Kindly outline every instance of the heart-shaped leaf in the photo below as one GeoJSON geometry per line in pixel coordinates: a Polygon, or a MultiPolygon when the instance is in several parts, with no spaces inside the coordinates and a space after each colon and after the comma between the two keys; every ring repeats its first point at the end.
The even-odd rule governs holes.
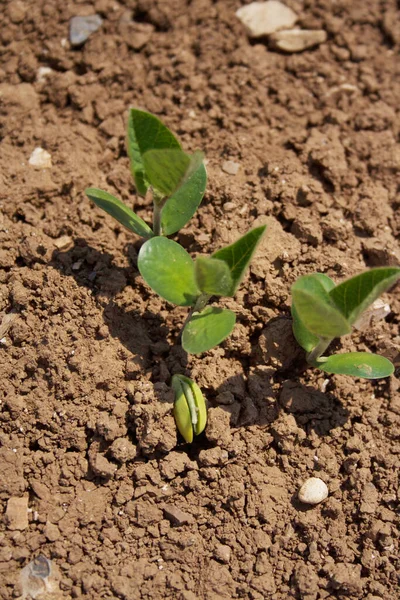
{"type": "Polygon", "coordinates": [[[162,210],[161,221],[162,230],[164,235],[171,235],[181,229],[192,217],[200,204],[205,192],[207,181],[207,176],[206,169],[202,161],[198,164],[198,159],[202,157],[202,153],[196,153],[191,157],[192,160],[182,182],[177,190],[167,199],[162,210]],[[192,171],[195,166],[196,168],[192,171]]]}
{"type": "MultiPolygon", "coordinates": [[[[313,334],[305,327],[298,314],[294,303],[292,303],[291,311],[293,320],[293,332],[296,339],[300,346],[309,353],[319,342],[319,337],[313,334]]],[[[318,295],[319,291],[325,298],[325,292],[329,292],[335,285],[333,281],[326,275],[321,273],[316,273],[309,276],[308,277],[313,279],[311,280],[319,282],[314,286],[314,292],[318,295]]]]}
{"type": "Polygon", "coordinates": [[[223,260],[227,263],[231,271],[232,285],[229,296],[234,296],[235,292],[243,278],[254,253],[265,231],[266,226],[261,226],[250,231],[232,244],[215,252],[212,256],[212,258],[223,260]]]}
{"type": "Polygon", "coordinates": [[[327,290],[328,280],[314,275],[304,276],[299,278],[292,287],[292,302],[295,308],[296,313],[302,324],[310,333],[320,338],[333,338],[350,333],[351,329],[350,325],[331,299],[327,290]]]}
{"type": "Polygon", "coordinates": [[[370,379],[376,379],[390,376],[394,371],[394,365],[386,358],[382,356],[369,353],[362,352],[358,353],[345,353],[332,355],[326,358],[319,359],[317,364],[320,369],[329,373],[349,375],[351,376],[370,379]]]}
{"type": "Polygon", "coordinates": [[[365,309],[371,304],[383,293],[391,287],[400,277],[400,268],[396,267],[384,267],[372,269],[343,282],[330,291],[329,295],[345,317],[349,323],[353,324],[365,309]]]}
{"type": "Polygon", "coordinates": [[[198,257],[195,262],[195,276],[198,287],[203,292],[210,295],[225,296],[229,295],[232,285],[231,273],[229,267],[224,261],[212,258],[202,257],[198,257]]]}
{"type": "Polygon", "coordinates": [[[207,306],[201,313],[194,313],[184,328],[182,336],[182,346],[186,352],[194,354],[199,354],[208,350],[219,344],[230,334],[234,327],[236,319],[235,315],[232,311],[211,306],[207,306]]]}
{"type": "Polygon", "coordinates": [[[127,144],[131,165],[131,170],[138,193],[144,197],[150,184],[146,177],[143,161],[143,155],[150,150],[157,149],[176,149],[181,150],[180,144],[170,130],[156,117],[148,112],[132,108],[130,111],[128,125],[128,137],[127,144]]]}
{"type": "Polygon", "coordinates": [[[121,201],[107,192],[96,188],[87,188],[85,191],[86,195],[98,206],[108,213],[123,225],[138,235],[147,238],[154,236],[151,228],[127,206],[121,201]]]}
{"type": "Polygon", "coordinates": [[[194,273],[194,262],[188,253],[178,244],[170,239],[158,236],[150,239],[141,247],[138,258],[138,268],[146,283],[158,294],[167,301],[177,305],[186,306],[194,305],[200,291],[196,284],[194,273]]]}

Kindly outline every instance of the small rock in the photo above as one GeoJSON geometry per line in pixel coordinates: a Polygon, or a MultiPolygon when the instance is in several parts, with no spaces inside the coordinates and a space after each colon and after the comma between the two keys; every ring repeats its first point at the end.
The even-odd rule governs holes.
{"type": "Polygon", "coordinates": [[[175,525],[180,526],[186,524],[190,524],[194,522],[194,517],[190,514],[173,505],[169,504],[163,506],[164,514],[167,519],[175,525]]]}
{"type": "Polygon", "coordinates": [[[293,27],[297,19],[297,15],[292,10],[282,3],[276,0],[269,0],[266,2],[254,2],[242,7],[236,11],[236,15],[247,29],[249,37],[256,38],[269,35],[281,29],[293,27]]]}
{"type": "Polygon", "coordinates": [[[60,576],[58,569],[44,555],[40,555],[35,558],[22,569],[19,578],[19,582],[22,589],[22,598],[28,597],[33,599],[38,598],[58,598],[59,585],[58,583],[60,576]]]}
{"type": "Polygon", "coordinates": [[[368,329],[375,325],[378,321],[385,319],[386,317],[391,311],[390,305],[384,302],[382,299],[378,298],[364,311],[353,325],[357,330],[362,331],[368,329]]]}
{"type": "Polygon", "coordinates": [[[53,542],[60,538],[60,534],[61,536],[58,526],[50,522],[47,522],[44,531],[44,533],[48,541],[53,542]]]}
{"type": "Polygon", "coordinates": [[[323,30],[306,30],[294,29],[292,30],[286,30],[277,32],[270,36],[270,39],[272,46],[280,50],[290,53],[300,52],[306,49],[325,42],[327,38],[327,33],[323,30]]]}
{"type": "Polygon", "coordinates": [[[109,479],[114,475],[116,470],[117,470],[117,466],[109,462],[104,456],[100,454],[96,454],[93,460],[90,461],[90,465],[95,475],[101,477],[109,479]]]}
{"type": "Polygon", "coordinates": [[[70,236],[66,235],[64,235],[54,240],[54,243],[56,247],[60,250],[64,250],[72,246],[73,244],[73,240],[70,236]]]}
{"type": "Polygon", "coordinates": [[[8,529],[13,530],[23,530],[27,528],[29,524],[28,519],[28,499],[27,495],[22,497],[12,497],[8,500],[5,514],[5,518],[7,525],[8,529]]]}
{"type": "Polygon", "coordinates": [[[51,156],[47,151],[40,147],[36,147],[32,153],[28,161],[30,165],[37,169],[44,169],[52,167],[51,156]]]}
{"type": "Polygon", "coordinates": [[[225,161],[222,165],[222,170],[226,173],[232,175],[236,175],[238,172],[240,165],[234,161],[228,160],[229,161],[225,161]]]}
{"type": "Polygon", "coordinates": [[[98,30],[101,26],[103,21],[99,15],[95,14],[96,15],[84,16],[78,16],[72,17],[70,21],[69,40],[73,48],[74,47],[78,47],[85,43],[91,34],[98,30]]]}
{"type": "Polygon", "coordinates": [[[217,404],[230,405],[234,403],[235,402],[235,398],[232,392],[228,391],[224,391],[226,392],[221,392],[216,398],[215,400],[217,404]]]}
{"type": "Polygon", "coordinates": [[[328,488],[324,481],[318,478],[312,477],[305,482],[301,487],[298,493],[298,497],[301,502],[314,505],[318,504],[327,498],[329,493],[328,488]]]}
{"type": "Polygon", "coordinates": [[[42,66],[38,68],[37,75],[37,82],[40,83],[44,83],[47,79],[47,77],[51,75],[53,73],[53,69],[50,68],[50,67],[42,66]]]}
{"type": "Polygon", "coordinates": [[[231,549],[228,545],[219,544],[215,549],[214,554],[215,558],[220,561],[227,564],[230,562],[231,554],[231,549]]]}
{"type": "Polygon", "coordinates": [[[119,462],[122,463],[132,460],[136,457],[137,451],[136,446],[129,441],[128,439],[124,438],[116,438],[113,442],[110,448],[110,452],[112,457],[119,462]]]}

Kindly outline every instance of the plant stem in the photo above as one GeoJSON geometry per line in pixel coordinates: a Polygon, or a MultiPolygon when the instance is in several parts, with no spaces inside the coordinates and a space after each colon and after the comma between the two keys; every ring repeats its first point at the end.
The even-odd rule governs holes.
{"type": "Polygon", "coordinates": [[[307,353],[307,362],[314,366],[318,366],[318,360],[331,343],[333,338],[320,338],[318,343],[311,352],[307,353]]]}
{"type": "Polygon", "coordinates": [[[152,189],[153,207],[153,232],[155,236],[162,236],[161,221],[161,217],[162,209],[165,203],[166,199],[158,194],[155,190],[152,189]]]}
{"type": "Polygon", "coordinates": [[[178,337],[178,341],[181,337],[184,329],[187,323],[188,323],[192,316],[195,312],[200,312],[204,309],[208,302],[211,297],[210,295],[203,293],[197,298],[195,305],[190,309],[190,310],[183,324],[180,332],[178,337]]]}

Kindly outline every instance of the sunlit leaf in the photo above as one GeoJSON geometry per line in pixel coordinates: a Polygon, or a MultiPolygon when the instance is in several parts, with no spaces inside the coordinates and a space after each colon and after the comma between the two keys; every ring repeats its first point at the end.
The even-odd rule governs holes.
{"type": "MultiPolygon", "coordinates": [[[[319,337],[310,332],[304,325],[299,316],[294,303],[292,303],[291,312],[293,320],[293,332],[296,339],[300,346],[309,353],[319,342],[319,337]]],[[[317,282],[313,290],[317,296],[319,292],[324,298],[326,293],[330,291],[335,285],[333,281],[326,275],[321,273],[316,273],[306,277],[313,278],[308,281],[315,281],[317,282]]]]}
{"type": "Polygon", "coordinates": [[[184,178],[190,164],[190,157],[180,149],[152,149],[145,153],[142,157],[145,174],[147,180],[153,188],[160,192],[163,197],[168,197],[177,189],[184,178]]]}
{"type": "Polygon", "coordinates": [[[315,275],[304,276],[299,278],[292,287],[292,304],[294,305],[296,313],[302,324],[310,333],[318,337],[331,338],[339,337],[345,334],[350,333],[351,329],[350,325],[331,299],[327,290],[327,286],[329,285],[328,278],[315,277],[315,275]]]}
{"type": "Polygon", "coordinates": [[[200,293],[195,281],[194,270],[194,262],[188,253],[178,244],[170,239],[158,236],[150,239],[141,247],[138,258],[138,268],[144,280],[156,293],[169,302],[183,306],[193,305],[200,293]]]}
{"type": "Polygon", "coordinates": [[[266,226],[261,226],[250,231],[232,244],[215,252],[212,257],[226,262],[230,268],[232,280],[232,285],[229,296],[233,296],[244,276],[247,268],[265,231],[266,226]]]}
{"type": "Polygon", "coordinates": [[[109,193],[105,191],[95,188],[87,188],[85,191],[86,195],[97,205],[113,217],[123,225],[138,235],[147,238],[151,237],[153,233],[151,228],[127,206],[121,201],[109,193]]]}
{"type": "Polygon", "coordinates": [[[234,313],[228,309],[224,309],[211,306],[207,306],[201,313],[194,313],[184,328],[182,336],[182,346],[187,353],[198,354],[207,351],[220,343],[230,334],[234,327],[236,318],[234,313]]]}
{"type": "Polygon", "coordinates": [[[146,177],[143,161],[143,155],[150,150],[159,149],[176,149],[181,150],[180,144],[171,131],[155,116],[145,111],[132,108],[129,113],[127,146],[130,159],[132,175],[134,179],[136,188],[139,194],[144,196],[150,184],[146,177]]]}
{"type": "Polygon", "coordinates": [[[229,267],[226,262],[217,259],[205,257],[198,257],[195,262],[195,276],[198,287],[203,292],[210,295],[225,296],[229,295],[232,285],[232,280],[229,267]]]}
{"type": "Polygon", "coordinates": [[[161,222],[163,235],[171,235],[185,226],[195,213],[203,198],[207,182],[207,175],[205,167],[202,161],[202,153],[195,153],[192,158],[195,159],[190,164],[188,169],[179,187],[167,200],[162,210],[161,222]],[[200,163],[197,162],[200,157],[200,163]]]}
{"type": "Polygon", "coordinates": [[[375,268],[360,274],[338,285],[328,293],[336,305],[347,319],[349,323],[353,324],[366,308],[375,301],[378,297],[392,286],[400,277],[400,268],[396,267],[384,267],[380,268],[375,268]]]}
{"type": "Polygon", "coordinates": [[[185,441],[189,443],[193,441],[193,434],[198,435],[204,430],[207,422],[207,410],[205,400],[201,390],[197,384],[189,378],[182,375],[174,375],[172,378],[172,387],[175,392],[174,415],[178,429],[185,441]]]}
{"type": "Polygon", "coordinates": [[[329,373],[348,375],[361,378],[374,379],[386,377],[390,376],[394,371],[394,365],[385,357],[379,355],[363,352],[358,353],[345,353],[332,355],[326,358],[320,359],[317,363],[318,368],[329,373]]]}

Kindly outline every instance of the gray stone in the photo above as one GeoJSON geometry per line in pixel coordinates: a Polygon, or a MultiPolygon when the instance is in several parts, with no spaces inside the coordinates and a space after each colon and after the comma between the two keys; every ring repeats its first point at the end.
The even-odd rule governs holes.
{"type": "Polygon", "coordinates": [[[85,43],[91,34],[98,30],[101,26],[103,21],[99,15],[95,14],[96,15],[84,16],[78,16],[72,17],[70,21],[69,40],[73,47],[78,47],[85,43]]]}
{"type": "Polygon", "coordinates": [[[281,29],[291,28],[297,20],[297,16],[292,10],[282,3],[276,0],[269,0],[266,2],[254,2],[242,7],[236,11],[236,15],[246,28],[250,37],[255,38],[269,35],[281,29]]]}

